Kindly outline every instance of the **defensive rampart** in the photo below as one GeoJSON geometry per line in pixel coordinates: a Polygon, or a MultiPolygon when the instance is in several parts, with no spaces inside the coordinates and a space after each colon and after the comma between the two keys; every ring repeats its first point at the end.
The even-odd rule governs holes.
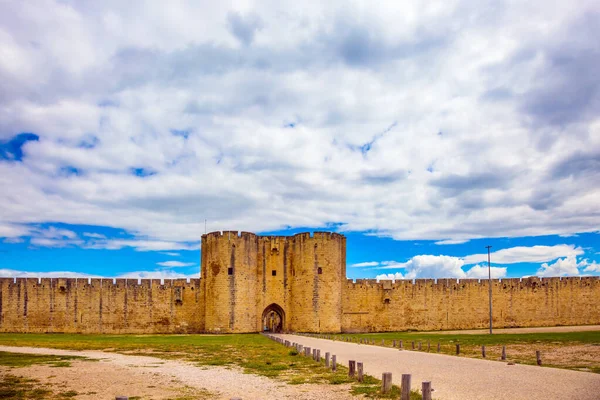
{"type": "MultiPolygon", "coordinates": [[[[364,280],[348,281],[344,290],[342,326],[342,331],[373,331],[470,329],[489,327],[488,281],[473,279],[419,279],[415,280],[386,281],[364,280]]],[[[493,308],[493,324],[497,327],[523,327],[594,324],[600,323],[600,277],[533,278],[492,280],[493,308]]]]}
{"type": "Polygon", "coordinates": [[[203,327],[203,315],[197,311],[201,308],[200,287],[200,280],[150,280],[102,279],[0,278],[0,332],[53,332],[76,333],[176,333],[201,332],[203,327]]]}
{"type": "MultiPolygon", "coordinates": [[[[287,331],[310,332],[429,330],[485,328],[489,324],[487,280],[426,279],[393,281],[346,280],[346,240],[343,235],[327,232],[302,233],[291,236],[259,236],[249,232],[225,231],[202,235],[201,279],[181,280],[73,279],[0,278],[0,332],[130,333],[219,333],[258,332],[268,327],[287,331]]],[[[493,280],[493,322],[495,327],[518,327],[591,324],[600,324],[600,277],[538,278],[493,280]]]]}

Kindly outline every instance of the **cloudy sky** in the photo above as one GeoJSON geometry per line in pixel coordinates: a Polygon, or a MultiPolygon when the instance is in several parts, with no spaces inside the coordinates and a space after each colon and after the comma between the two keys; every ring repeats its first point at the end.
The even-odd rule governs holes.
{"type": "Polygon", "coordinates": [[[504,1],[382,2],[183,2],[0,0],[0,276],[74,275],[145,277],[198,276],[200,236],[208,229],[284,234],[328,229],[348,235],[348,277],[485,277],[487,245],[491,245],[495,277],[600,275],[600,40],[600,3],[593,1],[504,1]]]}

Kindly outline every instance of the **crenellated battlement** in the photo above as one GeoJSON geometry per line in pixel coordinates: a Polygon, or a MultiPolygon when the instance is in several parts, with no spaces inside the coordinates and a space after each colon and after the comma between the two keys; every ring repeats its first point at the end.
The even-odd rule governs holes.
{"type": "MultiPolygon", "coordinates": [[[[395,289],[400,289],[408,287],[417,287],[446,288],[451,286],[457,289],[477,286],[488,287],[488,280],[468,278],[462,279],[444,278],[442,279],[411,279],[387,280],[365,279],[347,279],[346,283],[346,287],[351,289],[360,288],[395,289]]],[[[564,286],[569,285],[600,285],[600,277],[596,276],[590,276],[586,277],[546,277],[542,278],[538,277],[492,279],[492,283],[493,287],[512,288],[519,288],[546,287],[560,284],[564,286]]]]}

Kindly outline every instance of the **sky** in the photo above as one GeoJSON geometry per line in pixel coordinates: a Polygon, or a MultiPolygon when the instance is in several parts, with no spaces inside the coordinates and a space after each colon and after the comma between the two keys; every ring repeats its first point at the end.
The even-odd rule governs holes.
{"type": "Polygon", "coordinates": [[[549,2],[466,1],[418,2],[171,1],[167,3],[131,1],[0,1],[0,276],[90,276],[140,278],[199,277],[200,237],[206,231],[235,230],[282,235],[319,230],[337,231],[347,236],[347,274],[350,279],[487,278],[487,246],[491,246],[492,276],[501,277],[600,275],[600,35],[600,3],[593,1],[549,2]]]}

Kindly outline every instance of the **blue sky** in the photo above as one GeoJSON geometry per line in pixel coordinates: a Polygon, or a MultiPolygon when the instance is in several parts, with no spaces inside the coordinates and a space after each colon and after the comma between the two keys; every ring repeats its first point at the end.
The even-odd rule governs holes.
{"type": "Polygon", "coordinates": [[[291,234],[302,231],[333,230],[347,235],[348,278],[484,278],[486,245],[491,245],[495,277],[599,275],[600,123],[600,51],[597,2],[550,4],[543,2],[440,2],[425,8],[421,2],[378,3],[376,7],[359,2],[294,3],[250,2],[227,4],[182,1],[171,3],[167,14],[161,4],[110,2],[47,1],[39,3],[8,1],[0,7],[0,276],[34,276],[187,277],[199,275],[199,240],[208,219],[208,230],[242,230],[265,234],[291,234]]]}

